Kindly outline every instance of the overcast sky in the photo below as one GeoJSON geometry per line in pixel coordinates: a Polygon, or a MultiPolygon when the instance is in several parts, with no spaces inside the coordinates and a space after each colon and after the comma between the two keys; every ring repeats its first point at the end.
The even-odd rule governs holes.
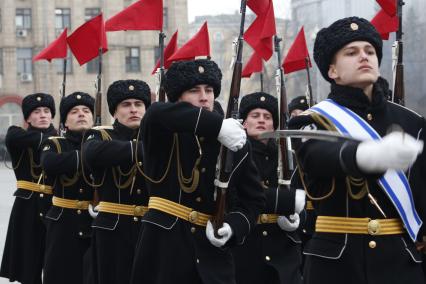
{"type": "MultiPolygon", "coordinates": [[[[240,0],[188,0],[188,12],[189,22],[194,21],[195,16],[207,15],[228,14],[233,14],[234,12],[239,10],[241,2],[240,0]]],[[[289,6],[290,0],[273,0],[275,13],[276,17],[284,18],[288,18],[289,12],[289,6]]]]}

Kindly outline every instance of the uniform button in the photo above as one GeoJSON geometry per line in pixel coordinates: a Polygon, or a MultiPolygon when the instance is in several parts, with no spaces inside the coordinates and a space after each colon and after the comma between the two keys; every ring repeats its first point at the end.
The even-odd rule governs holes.
{"type": "Polygon", "coordinates": [[[367,116],[367,120],[371,121],[373,118],[372,114],[370,113],[368,113],[367,116]]]}
{"type": "Polygon", "coordinates": [[[78,216],[79,215],[83,212],[79,209],[77,211],[78,216]]]}
{"type": "Polygon", "coordinates": [[[265,159],[268,160],[269,160],[269,156],[265,156],[265,159]]]}
{"type": "Polygon", "coordinates": [[[142,190],[141,189],[137,189],[137,194],[141,194],[142,192],[142,190]]]}
{"type": "Polygon", "coordinates": [[[202,173],[205,173],[206,172],[206,168],[203,167],[201,170],[202,173]]]}
{"type": "Polygon", "coordinates": [[[141,166],[142,166],[142,162],[138,162],[138,165],[141,166]]]}
{"type": "Polygon", "coordinates": [[[304,231],[302,232],[306,234],[307,233],[306,229],[301,230],[304,231]]]}
{"type": "Polygon", "coordinates": [[[39,216],[42,217],[43,217],[43,213],[39,213],[39,216]]]}
{"type": "Polygon", "coordinates": [[[197,197],[196,200],[197,202],[201,202],[202,201],[201,197],[197,197]]]}
{"type": "Polygon", "coordinates": [[[196,262],[198,264],[200,262],[198,258],[197,257],[196,262]]]}
{"type": "Polygon", "coordinates": [[[267,185],[269,185],[269,180],[266,180],[265,183],[267,185]]]}
{"type": "Polygon", "coordinates": [[[139,220],[138,217],[135,217],[132,219],[136,222],[139,220]]]}
{"type": "Polygon", "coordinates": [[[80,235],[78,236],[83,236],[83,232],[80,231],[78,234],[80,235]]]}
{"type": "Polygon", "coordinates": [[[263,236],[267,236],[268,234],[268,232],[266,231],[264,231],[262,232],[263,236]]]}
{"type": "Polygon", "coordinates": [[[44,197],[44,194],[42,193],[40,193],[39,197],[42,198],[44,197]]]}
{"type": "Polygon", "coordinates": [[[136,139],[132,139],[133,142],[136,142],[136,139]]]}
{"type": "Polygon", "coordinates": [[[266,261],[270,261],[272,259],[268,256],[266,256],[265,259],[266,261]]]}
{"type": "Polygon", "coordinates": [[[190,233],[195,233],[196,229],[195,227],[191,227],[190,231],[192,232],[190,233]]]}
{"type": "Polygon", "coordinates": [[[205,138],[203,137],[199,137],[199,141],[202,142],[204,142],[205,138]]]}
{"type": "Polygon", "coordinates": [[[83,193],[83,189],[81,187],[79,190],[80,193],[83,193]]]}
{"type": "Polygon", "coordinates": [[[376,248],[376,244],[377,245],[375,241],[370,241],[369,243],[369,247],[373,249],[376,248]]]}

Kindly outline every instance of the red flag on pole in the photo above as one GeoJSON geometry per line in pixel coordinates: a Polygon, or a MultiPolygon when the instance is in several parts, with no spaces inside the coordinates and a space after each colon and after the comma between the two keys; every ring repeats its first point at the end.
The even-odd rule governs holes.
{"type": "Polygon", "coordinates": [[[200,29],[192,38],[173,54],[169,57],[168,61],[173,62],[171,61],[186,60],[190,60],[198,56],[210,56],[210,48],[209,35],[208,31],[207,20],[200,29]]]}
{"type": "Polygon", "coordinates": [[[59,37],[52,42],[45,48],[38,53],[33,59],[33,63],[35,61],[44,59],[50,62],[51,62],[52,59],[59,58],[66,58],[67,54],[67,29],[66,27],[59,37]]]}
{"type": "Polygon", "coordinates": [[[376,0],[377,2],[381,7],[388,15],[392,17],[392,16],[396,15],[397,9],[397,1],[399,0],[376,0]]]}
{"type": "Polygon", "coordinates": [[[383,9],[378,12],[378,13],[371,21],[371,23],[377,30],[381,36],[382,39],[387,40],[389,39],[389,35],[391,32],[395,32],[398,30],[399,26],[399,20],[397,15],[396,14],[393,16],[389,16],[383,9]]]}
{"type": "Polygon", "coordinates": [[[101,14],[88,21],[82,25],[70,35],[67,39],[68,44],[72,52],[76,58],[81,66],[99,55],[99,48],[102,48],[102,53],[104,53],[108,50],[106,34],[103,19],[102,12],[101,14]]]}
{"type": "MultiPolygon", "coordinates": [[[[170,60],[169,62],[169,57],[174,53],[175,53],[178,48],[177,42],[178,32],[177,30],[173,35],[169,42],[164,50],[164,68],[167,69],[169,68],[172,62],[170,60]]],[[[152,72],[152,74],[156,74],[155,73],[158,68],[160,68],[160,59],[158,59],[154,68],[152,72]]]]}
{"type": "Polygon", "coordinates": [[[254,73],[262,72],[263,68],[263,65],[262,58],[255,52],[254,51],[252,55],[246,64],[242,72],[242,77],[245,78],[249,78],[254,73]]]}
{"type": "Polygon", "coordinates": [[[273,4],[272,0],[268,0],[268,5],[266,9],[264,4],[265,0],[261,0],[257,5],[254,12],[259,13],[256,19],[246,31],[244,34],[244,38],[247,43],[254,49],[256,53],[260,56],[266,61],[270,59],[273,53],[273,37],[276,33],[275,19],[274,12],[273,4]],[[263,12],[261,11],[263,8],[263,12]],[[264,3],[261,5],[259,4],[264,3]]]}
{"type": "Polygon", "coordinates": [[[260,15],[266,12],[269,7],[270,1],[271,0],[250,0],[247,2],[247,6],[257,15],[260,15]]]}
{"type": "Polygon", "coordinates": [[[105,24],[106,31],[137,30],[158,30],[162,31],[163,21],[163,0],[140,0],[131,5],[106,21],[105,24]]]}
{"type": "Polygon", "coordinates": [[[307,46],[304,31],[304,27],[302,26],[287,54],[285,58],[282,66],[284,69],[284,73],[287,74],[307,68],[306,67],[306,58],[308,58],[309,63],[309,67],[312,67],[307,46]]]}

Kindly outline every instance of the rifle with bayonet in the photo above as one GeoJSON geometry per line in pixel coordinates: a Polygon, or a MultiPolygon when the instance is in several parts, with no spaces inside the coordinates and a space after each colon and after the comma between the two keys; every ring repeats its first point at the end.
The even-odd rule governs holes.
{"type": "Polygon", "coordinates": [[[401,105],[405,105],[405,99],[404,76],[403,53],[403,47],[402,34],[403,36],[402,27],[402,6],[405,4],[403,0],[397,0],[397,13],[399,24],[398,30],[396,33],[396,39],[392,47],[393,55],[393,84],[392,101],[396,103],[401,105]]]}
{"type": "MultiPolygon", "coordinates": [[[[66,86],[66,78],[67,62],[67,58],[64,58],[63,61],[63,77],[61,93],[61,103],[64,98],[65,98],[66,86]]],[[[60,119],[59,131],[61,136],[64,136],[65,132],[66,132],[64,123],[60,119]]]]}
{"type": "Polygon", "coordinates": [[[102,69],[102,48],[99,48],[99,54],[98,58],[99,60],[98,71],[96,87],[95,108],[94,110],[95,114],[94,126],[102,126],[101,121],[102,101],[101,85],[102,69]]]}
{"type": "MultiPolygon", "coordinates": [[[[215,183],[216,188],[215,192],[216,196],[216,210],[212,222],[216,237],[220,237],[217,234],[217,230],[222,227],[224,219],[226,202],[226,194],[228,187],[229,178],[233,168],[233,152],[223,146],[221,146],[220,154],[217,167],[217,173],[215,183]]],[[[241,15],[240,30],[238,40],[236,60],[233,67],[233,73],[229,97],[226,111],[225,118],[231,118],[238,119],[239,112],[238,107],[240,93],[240,89],[242,70],[242,62],[243,42],[244,26],[247,2],[247,0],[242,0],[240,11],[241,15]]]]}
{"type": "MultiPolygon", "coordinates": [[[[281,60],[280,41],[283,40],[276,35],[274,37],[274,49],[277,56],[278,68],[276,71],[276,87],[278,103],[279,117],[279,130],[283,130],[287,129],[287,123],[289,116],[288,111],[286,90],[285,85],[282,66],[281,65],[281,60]]],[[[279,139],[278,156],[278,166],[277,170],[278,176],[278,184],[281,185],[290,186],[290,181],[292,173],[294,168],[291,153],[289,150],[289,140],[285,139],[279,139]]]]}
{"type": "Polygon", "coordinates": [[[164,81],[164,73],[165,75],[164,66],[164,38],[166,37],[164,33],[160,31],[159,37],[160,57],[160,67],[158,73],[158,84],[157,91],[158,101],[161,102],[165,102],[165,98],[164,81]]]}

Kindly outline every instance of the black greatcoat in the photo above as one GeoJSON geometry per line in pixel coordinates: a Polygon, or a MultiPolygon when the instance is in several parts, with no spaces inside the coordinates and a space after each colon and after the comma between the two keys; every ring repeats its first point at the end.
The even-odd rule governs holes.
{"type": "MultiPolygon", "coordinates": [[[[301,264],[301,242],[297,232],[288,232],[284,231],[275,223],[273,224],[258,224],[251,233],[244,244],[233,249],[233,254],[235,259],[237,282],[241,284],[260,283],[278,283],[301,284],[302,280],[300,268],[301,264]]],[[[267,205],[265,209],[262,213],[285,215],[287,216],[294,213],[295,205],[295,190],[282,187],[278,189],[277,165],[278,167],[278,150],[276,142],[270,139],[267,144],[251,138],[249,139],[253,147],[253,159],[258,169],[265,188],[266,200],[267,205]]]]}
{"type": "MultiPolygon", "coordinates": [[[[37,283],[41,283],[41,276],[44,254],[46,229],[44,221],[44,217],[51,204],[51,195],[34,192],[24,189],[18,188],[14,194],[16,197],[12,208],[0,272],[1,277],[9,278],[10,282],[17,281],[27,284],[37,283]]],[[[6,145],[11,157],[16,179],[37,183],[41,173],[40,160],[40,147],[43,141],[49,137],[57,134],[52,125],[46,129],[37,129],[30,126],[26,131],[20,127],[12,126],[8,129],[6,137],[6,145]]],[[[49,176],[44,176],[41,182],[47,185],[52,185],[52,181],[49,176]]]]}
{"type": "MultiPolygon", "coordinates": [[[[113,125],[113,129],[93,130],[86,132],[86,141],[83,146],[83,160],[90,168],[97,184],[103,184],[98,188],[99,196],[99,201],[141,206],[147,206],[148,198],[145,186],[144,180],[135,167],[135,154],[138,129],[133,130],[115,121],[113,125]],[[134,184],[130,182],[129,186],[119,189],[116,185],[122,185],[129,180],[129,176],[125,176],[133,166],[136,173],[134,184]],[[102,130],[113,140],[107,141],[102,139],[102,130]]],[[[95,266],[94,276],[97,283],[102,284],[125,284],[129,282],[135,248],[141,224],[139,217],[127,215],[100,212],[93,222],[92,257],[94,258],[95,266]]],[[[138,149],[139,161],[142,161],[141,149],[138,149]]]]}
{"type": "MultiPolygon", "coordinates": [[[[52,205],[46,216],[47,222],[47,226],[45,259],[43,277],[43,284],[54,284],[58,283],[65,284],[83,283],[83,277],[85,269],[83,262],[84,257],[88,250],[90,243],[92,217],[89,215],[88,210],[81,210],[64,208],[52,205]]],[[[81,154],[80,150],[82,142],[82,132],[72,132],[68,130],[64,137],[52,137],[44,143],[41,159],[43,169],[50,176],[56,178],[53,190],[53,195],[60,198],[83,201],[92,201],[93,197],[93,190],[90,185],[85,182],[82,174],[81,161],[81,154]]],[[[90,179],[88,173],[86,173],[87,178],[90,179]]]]}
{"type": "MultiPolygon", "coordinates": [[[[249,233],[255,226],[257,217],[264,205],[264,196],[257,171],[251,157],[251,153],[248,142],[245,147],[235,154],[234,166],[238,165],[233,174],[228,192],[228,209],[224,220],[232,227],[233,237],[227,242],[226,247],[218,248],[212,245],[207,239],[204,226],[200,226],[151,208],[142,220],[143,224],[137,248],[133,270],[132,283],[195,283],[235,283],[234,263],[228,247],[243,243],[249,233]]],[[[223,119],[221,115],[192,105],[185,102],[177,103],[155,103],[148,110],[141,125],[144,150],[144,169],[151,178],[158,180],[166,173],[165,179],[160,183],[148,183],[150,196],[160,197],[186,206],[203,213],[211,215],[215,212],[214,188],[215,168],[220,146],[217,138],[223,119]],[[198,185],[192,193],[185,192],[181,189],[177,173],[179,165],[185,178],[190,177],[199,154],[196,137],[200,140],[202,156],[198,168],[200,176],[198,185]],[[177,144],[172,155],[174,135],[177,135],[177,144]],[[172,154],[170,168],[166,171],[169,158],[172,154]]]]}
{"type": "MultiPolygon", "coordinates": [[[[407,234],[393,235],[377,235],[320,233],[316,232],[303,250],[307,257],[304,270],[306,284],[327,283],[360,283],[379,284],[424,283],[421,265],[421,256],[407,234]],[[374,241],[376,246],[370,244],[374,241]]],[[[365,196],[358,201],[349,196],[345,181],[346,175],[365,179],[368,183],[369,189],[388,218],[399,218],[397,211],[376,181],[379,175],[367,175],[360,170],[356,163],[356,152],[358,143],[332,142],[316,140],[309,140],[300,144],[297,150],[297,154],[302,165],[311,195],[318,197],[323,196],[330,192],[332,179],[335,178],[335,189],[331,196],[315,203],[317,215],[379,219],[383,218],[379,211],[365,196]]],[[[355,112],[372,126],[382,137],[386,135],[388,128],[394,124],[400,125],[405,132],[424,141],[426,133],[426,126],[424,118],[406,108],[386,100],[389,91],[387,81],[380,79],[374,85],[371,103],[361,89],[341,86],[332,83],[329,98],[355,112]]],[[[426,220],[425,178],[426,168],[426,151],[423,151],[407,175],[413,194],[415,205],[422,220],[426,220]]],[[[309,113],[290,120],[290,128],[298,129],[308,125],[323,129],[319,124],[313,125],[314,121],[309,113]]],[[[352,187],[353,192],[358,192],[359,188],[352,187]]],[[[424,235],[424,228],[418,235],[424,235]]]]}

